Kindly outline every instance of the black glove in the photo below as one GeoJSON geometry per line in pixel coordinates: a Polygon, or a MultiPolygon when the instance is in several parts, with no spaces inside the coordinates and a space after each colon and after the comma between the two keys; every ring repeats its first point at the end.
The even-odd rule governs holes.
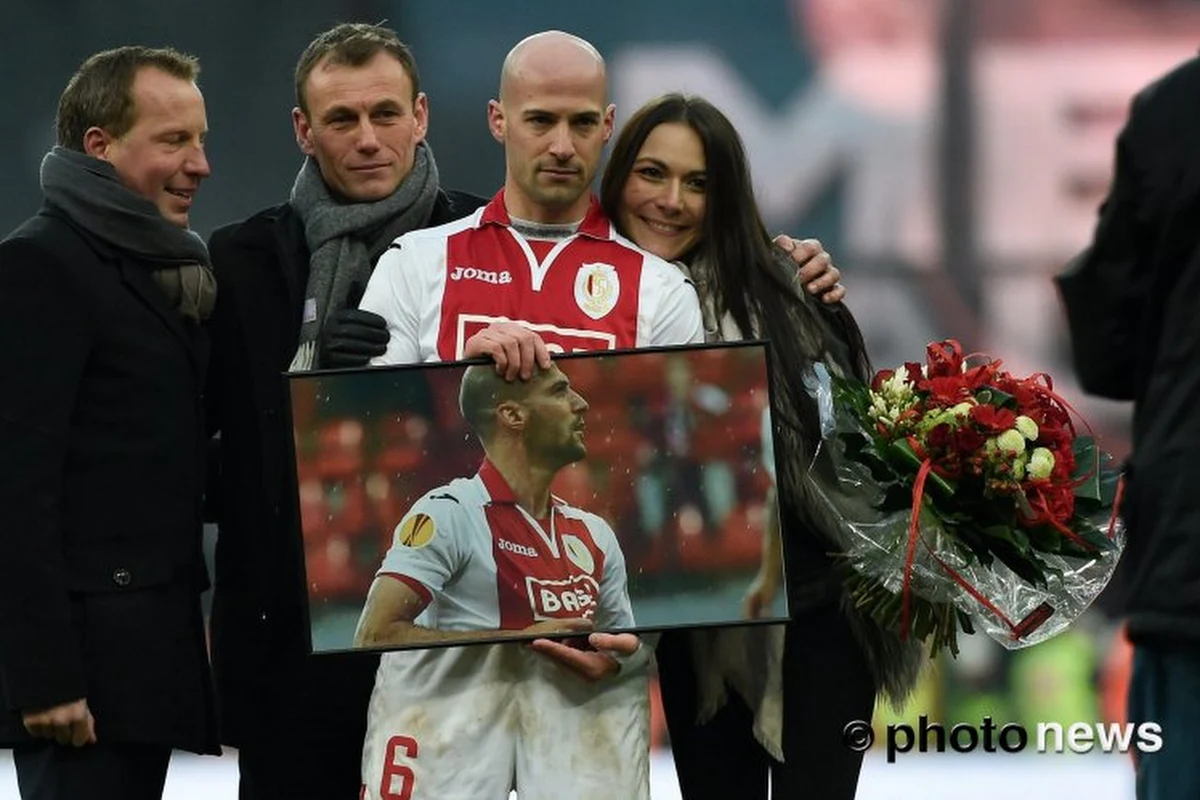
{"type": "Polygon", "coordinates": [[[385,319],[375,313],[354,308],[344,308],[335,312],[324,324],[320,337],[319,364],[321,368],[343,368],[364,366],[372,358],[383,354],[390,338],[385,319]]]}

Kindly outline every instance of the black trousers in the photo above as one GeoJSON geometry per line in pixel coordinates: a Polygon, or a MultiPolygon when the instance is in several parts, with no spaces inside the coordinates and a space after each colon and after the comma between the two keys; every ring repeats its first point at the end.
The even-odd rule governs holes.
{"type": "Polygon", "coordinates": [[[338,728],[340,735],[304,726],[292,732],[281,726],[278,743],[256,743],[238,750],[239,780],[238,800],[283,800],[287,798],[310,798],[314,800],[358,800],[361,784],[361,763],[366,717],[364,707],[361,723],[348,721],[338,728]]]}
{"type": "Polygon", "coordinates": [[[271,724],[255,726],[254,735],[243,736],[238,752],[240,800],[357,800],[361,786],[362,752],[366,731],[368,706],[378,658],[322,657],[309,658],[302,668],[273,683],[260,707],[271,724]]]}
{"type": "Polygon", "coordinates": [[[867,663],[837,606],[825,606],[796,613],[788,625],[783,662],[783,764],[770,757],[753,736],[753,713],[735,692],[729,692],[729,701],[707,724],[696,725],[696,682],[686,630],[664,632],[657,649],[661,691],[675,765],[683,800],[766,799],[819,798],[823,800],[850,800],[855,796],[863,755],[845,746],[842,732],[850,720],[871,721],[876,689],[867,663]],[[768,796],[768,775],[773,789],[768,796]]]}
{"type": "Polygon", "coordinates": [[[46,741],[16,746],[12,752],[21,800],[76,800],[83,797],[92,800],[162,800],[171,749],[163,746],[99,743],[76,748],[46,741]]]}

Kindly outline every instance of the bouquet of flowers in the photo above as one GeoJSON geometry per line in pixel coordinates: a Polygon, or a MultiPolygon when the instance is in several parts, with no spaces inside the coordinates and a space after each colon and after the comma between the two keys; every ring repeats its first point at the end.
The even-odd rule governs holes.
{"type": "Polygon", "coordinates": [[[811,487],[837,521],[851,598],[859,610],[888,628],[957,654],[957,632],[974,633],[977,621],[987,634],[1011,649],[1029,646],[1061,632],[1090,604],[1111,577],[1125,540],[1117,512],[1120,483],[1110,457],[1097,449],[1093,437],[1076,432],[1069,405],[1054,393],[1049,375],[1017,378],[1002,369],[999,360],[965,358],[957,341],[930,343],[925,361],[877,373],[869,386],[837,378],[826,379],[816,395],[833,413],[821,453],[811,469],[811,487]]]}

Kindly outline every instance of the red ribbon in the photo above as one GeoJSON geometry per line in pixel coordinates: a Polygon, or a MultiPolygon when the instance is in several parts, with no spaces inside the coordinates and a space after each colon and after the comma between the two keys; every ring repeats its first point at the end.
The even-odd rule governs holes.
{"type": "Polygon", "coordinates": [[[1049,511],[1044,497],[1039,496],[1034,506],[1042,512],[1033,519],[1033,523],[1044,522],[1048,523],[1068,539],[1086,550],[1096,551],[1098,548],[1085,540],[1054,517],[1049,511]]]}
{"type": "Polygon", "coordinates": [[[1107,536],[1111,541],[1114,535],[1116,522],[1119,515],[1119,510],[1123,497],[1125,485],[1125,476],[1121,475],[1118,480],[1107,530],[1107,536]]]}
{"type": "Polygon", "coordinates": [[[919,517],[923,502],[924,484],[932,468],[932,461],[925,459],[918,471],[913,485],[913,503],[911,512],[902,591],[901,624],[901,640],[907,641],[910,630],[910,600],[912,592],[911,581],[916,547],[919,540],[930,555],[949,576],[971,596],[1000,619],[1010,630],[1014,638],[1018,638],[1016,625],[1009,620],[1006,615],[977,589],[938,556],[920,536],[919,517]]]}
{"type": "Polygon", "coordinates": [[[940,565],[944,572],[948,575],[973,598],[990,611],[1009,629],[1011,638],[1015,640],[1020,638],[1018,628],[1000,609],[956,571],[936,555],[928,545],[922,542],[932,558],[940,565]]]}
{"type": "Polygon", "coordinates": [[[920,537],[919,522],[920,512],[922,507],[925,481],[932,467],[932,461],[926,457],[918,470],[914,483],[912,493],[913,500],[909,526],[909,534],[906,552],[902,593],[901,624],[901,640],[907,641],[910,628],[910,616],[909,607],[911,591],[911,582],[916,546],[920,537]]]}
{"type": "Polygon", "coordinates": [[[915,436],[916,435],[908,435],[906,440],[915,455],[919,458],[928,460],[928,456],[926,452],[915,436]]]}
{"type": "Polygon", "coordinates": [[[927,360],[933,367],[933,355],[937,354],[945,363],[961,365],[963,360],[961,343],[954,339],[950,339],[939,342],[931,342],[927,347],[927,360]]]}

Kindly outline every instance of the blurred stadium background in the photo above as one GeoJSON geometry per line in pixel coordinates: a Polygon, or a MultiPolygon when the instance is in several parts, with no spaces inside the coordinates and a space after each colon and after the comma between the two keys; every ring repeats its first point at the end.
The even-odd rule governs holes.
{"type": "MultiPolygon", "coordinates": [[[[295,0],[286,3],[209,0],[200,7],[139,0],[45,0],[37,3],[8,2],[0,35],[0,94],[10,111],[0,119],[4,164],[0,227],[9,231],[37,207],[37,164],[52,142],[55,99],[79,61],[98,48],[133,42],[175,45],[203,58],[213,176],[203,187],[193,219],[200,234],[285,198],[300,163],[289,121],[294,60],[311,35],[339,20],[387,21],[413,45],[431,103],[431,139],[445,185],[488,195],[502,182],[502,153],[485,131],[484,114],[505,51],[524,34],[552,26],[590,38],[607,55],[619,120],[646,98],[671,88],[701,92],[730,113],[748,143],[762,207],[772,230],[820,238],[835,255],[878,367],[919,356],[929,338],[955,335],[970,350],[991,352],[1017,373],[1048,372],[1119,458],[1128,451],[1128,407],[1082,396],[1070,373],[1061,314],[1048,278],[1086,242],[1110,176],[1114,138],[1136,89],[1198,50],[1200,3],[1190,0],[749,0],[736,9],[721,0],[615,0],[586,8],[547,0],[408,2],[397,0],[295,0]]],[[[985,640],[972,641],[957,660],[937,664],[913,704],[898,712],[881,708],[875,723],[925,714],[940,722],[1080,720],[1121,720],[1130,657],[1118,625],[1120,578],[1073,631],[1037,648],[1010,653],[985,640]]],[[[867,760],[860,797],[1130,797],[1133,783],[1127,758],[1090,756],[916,755],[890,765],[873,753],[867,760]]],[[[232,762],[183,758],[173,767],[169,797],[233,797],[232,762]]],[[[656,797],[674,796],[662,730],[656,752],[656,797]]],[[[0,754],[0,796],[16,795],[6,761],[0,754]]]]}

